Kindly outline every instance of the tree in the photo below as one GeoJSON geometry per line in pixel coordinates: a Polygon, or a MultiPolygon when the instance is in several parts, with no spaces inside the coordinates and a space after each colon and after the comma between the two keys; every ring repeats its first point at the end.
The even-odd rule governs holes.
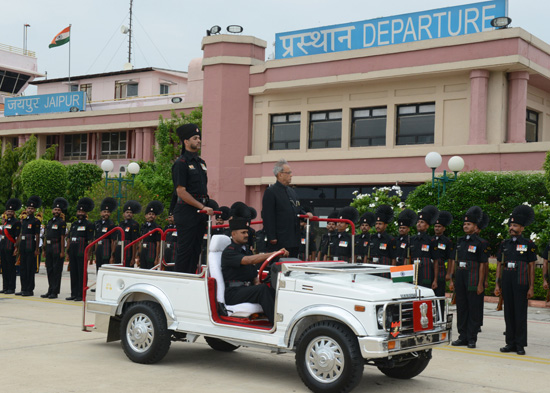
{"type": "Polygon", "coordinates": [[[73,217],[76,213],[76,205],[79,199],[85,196],[86,192],[95,184],[102,179],[103,172],[102,172],[101,168],[96,165],[88,163],[78,163],[67,166],[67,191],[66,193],[69,204],[69,217],[73,217]]]}
{"type": "Polygon", "coordinates": [[[2,146],[0,142],[0,179],[3,179],[0,183],[0,208],[3,210],[8,199],[14,196],[13,189],[13,181],[14,175],[18,168],[19,164],[19,156],[16,150],[12,149],[10,142],[6,144],[4,153],[2,155],[2,146]]]}
{"type": "Polygon", "coordinates": [[[65,195],[67,188],[67,167],[59,162],[40,159],[28,162],[23,168],[21,172],[21,178],[23,189],[23,198],[26,199],[32,195],[36,195],[40,196],[45,207],[53,205],[54,198],[65,195]]]}
{"type": "MultiPolygon", "coordinates": [[[[361,215],[368,211],[375,213],[378,206],[386,204],[391,206],[393,208],[395,220],[389,223],[387,230],[390,233],[396,233],[397,227],[395,223],[397,217],[402,210],[405,204],[401,201],[402,191],[398,185],[390,187],[386,187],[374,188],[372,194],[358,194],[357,190],[354,193],[355,197],[351,204],[351,206],[355,207],[361,215]]],[[[356,228],[356,232],[360,232],[359,228],[356,228]]],[[[374,227],[370,229],[374,232],[374,227]]]]}

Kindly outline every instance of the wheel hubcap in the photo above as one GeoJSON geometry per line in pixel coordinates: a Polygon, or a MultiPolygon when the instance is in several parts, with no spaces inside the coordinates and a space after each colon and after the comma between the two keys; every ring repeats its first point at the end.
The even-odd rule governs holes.
{"type": "Polygon", "coordinates": [[[154,339],[154,330],[152,322],[147,315],[139,313],[139,314],[134,315],[128,323],[126,331],[127,341],[132,349],[137,352],[144,352],[148,350],[152,344],[154,339]]]}
{"type": "Polygon", "coordinates": [[[306,364],[309,372],[317,381],[324,383],[330,383],[336,381],[342,374],[344,370],[344,354],[339,344],[331,338],[326,336],[316,338],[309,343],[306,352],[306,364]]]}

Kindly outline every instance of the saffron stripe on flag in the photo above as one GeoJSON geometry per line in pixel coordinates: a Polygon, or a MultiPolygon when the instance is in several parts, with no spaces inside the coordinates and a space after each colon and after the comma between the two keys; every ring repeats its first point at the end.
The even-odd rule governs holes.
{"type": "Polygon", "coordinates": [[[391,277],[394,282],[412,282],[414,274],[414,265],[403,265],[401,266],[390,266],[391,277]]]}

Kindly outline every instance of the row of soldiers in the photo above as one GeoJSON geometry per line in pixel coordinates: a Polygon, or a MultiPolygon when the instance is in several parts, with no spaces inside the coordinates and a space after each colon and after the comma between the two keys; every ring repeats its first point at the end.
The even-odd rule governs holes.
{"type": "MultiPolygon", "coordinates": [[[[483,322],[484,293],[488,283],[488,260],[491,253],[488,241],[480,237],[480,232],[489,225],[489,217],[479,206],[473,206],[464,214],[463,221],[464,236],[458,238],[456,244],[444,234],[454,219],[449,211],[440,211],[434,206],[426,206],[418,214],[409,209],[404,209],[397,217],[399,235],[394,237],[386,232],[387,227],[394,219],[393,209],[388,205],[381,205],[373,212],[368,212],[359,217],[360,233],[355,236],[355,248],[356,262],[389,265],[414,264],[418,266],[417,279],[419,285],[432,288],[438,296],[445,296],[446,281],[455,295],[457,310],[457,324],[459,336],[451,345],[474,348],[483,322]],[[412,237],[409,233],[414,225],[418,233],[412,237]],[[433,225],[435,236],[430,236],[427,231],[433,225]],[[372,226],[376,231],[375,235],[370,233],[372,226]]],[[[502,242],[496,254],[498,263],[497,268],[495,295],[503,297],[506,328],[506,345],[499,350],[503,352],[515,352],[524,356],[527,343],[527,313],[528,301],[534,294],[536,247],[532,240],[522,237],[523,229],[534,221],[534,211],[530,206],[520,205],[512,211],[509,221],[509,237],[502,242]]],[[[328,233],[322,236],[318,260],[349,260],[351,256],[351,235],[345,232],[347,225],[339,222],[336,227],[332,223],[327,223],[328,233]]],[[[357,223],[357,211],[350,206],[328,216],[332,219],[347,219],[357,223]]],[[[548,290],[548,264],[549,246],[543,254],[544,264],[543,272],[544,288],[548,290]]]]}
{"type": "MultiPolygon", "coordinates": [[[[117,200],[108,196],[100,203],[100,219],[94,222],[88,221],[88,215],[95,207],[92,198],[82,198],[77,202],[76,219],[69,227],[65,221],[65,214],[68,208],[68,201],[63,198],[55,198],[52,208],[52,217],[45,225],[43,250],[48,280],[48,291],[40,297],[53,299],[57,298],[60,292],[62,270],[65,260],[69,261],[71,285],[71,295],[65,300],[81,301],[86,264],[84,258],[85,249],[92,241],[104,236],[93,248],[89,255],[89,262],[95,257],[97,268],[106,263],[122,263],[122,248],[149,232],[161,227],[156,221],[156,217],[162,213],[164,208],[160,201],[151,201],[147,206],[145,212],[145,223],[140,226],[133,218],[135,214],[139,214],[142,208],[139,202],[131,200],[126,202],[123,208],[123,219],[118,226],[124,233],[124,241],[121,241],[120,231],[109,232],[117,226],[109,217],[117,207],[117,200]]],[[[40,252],[39,241],[41,222],[35,215],[36,211],[43,204],[39,196],[31,196],[26,203],[25,218],[19,221],[15,215],[22,205],[20,199],[12,198],[6,204],[0,244],[0,262],[2,270],[3,288],[0,293],[28,296],[34,296],[35,278],[40,252]],[[16,293],[16,261],[19,256],[21,291],[16,293]]],[[[161,234],[158,230],[132,246],[125,255],[124,266],[134,266],[136,260],[140,267],[149,269],[159,263],[161,234]]],[[[168,223],[163,230],[172,229],[166,236],[165,263],[170,264],[174,258],[174,245],[177,234],[173,220],[173,216],[169,214],[168,223]]]]}

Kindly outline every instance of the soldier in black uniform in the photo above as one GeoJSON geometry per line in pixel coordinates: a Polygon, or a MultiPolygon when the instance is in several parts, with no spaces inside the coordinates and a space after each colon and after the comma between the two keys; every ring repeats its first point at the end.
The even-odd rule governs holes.
{"type": "Polygon", "coordinates": [[[534,296],[535,264],[537,258],[536,249],[534,242],[521,236],[524,228],[534,222],[535,214],[531,206],[520,205],[513,210],[509,222],[509,232],[511,237],[502,242],[497,255],[498,263],[496,277],[495,295],[500,295],[501,290],[504,301],[504,315],[506,327],[506,345],[499,350],[502,352],[515,352],[519,355],[525,355],[525,348],[527,344],[527,322],[528,300],[534,296]],[[502,288],[499,284],[502,270],[502,288]]]}
{"type": "Polygon", "coordinates": [[[48,291],[40,296],[43,298],[48,298],[53,299],[57,298],[60,291],[61,280],[65,256],[65,246],[66,224],[64,220],[64,215],[68,207],[68,203],[66,199],[59,197],[54,200],[52,208],[52,213],[53,217],[47,222],[45,232],[45,246],[43,252],[45,259],[48,281],[48,291]]]}
{"type": "Polygon", "coordinates": [[[39,253],[39,241],[41,222],[35,216],[35,211],[43,204],[39,196],[31,196],[28,200],[26,209],[27,217],[21,221],[21,235],[19,239],[20,267],[21,292],[14,293],[15,295],[28,296],[34,296],[36,266],[39,253]]]}
{"type": "Polygon", "coordinates": [[[168,224],[164,227],[164,230],[166,233],[166,237],[164,255],[164,262],[167,266],[164,267],[164,270],[173,271],[173,266],[167,265],[174,262],[175,250],[175,246],[177,242],[177,231],[166,232],[168,229],[175,229],[174,217],[172,212],[169,211],[167,220],[168,224]]]}
{"type": "Polygon", "coordinates": [[[398,215],[398,225],[399,237],[395,240],[397,248],[396,249],[396,265],[403,265],[412,263],[411,259],[410,250],[410,228],[416,224],[418,218],[416,213],[410,209],[405,209],[398,215]]]}
{"type": "MultiPolygon", "coordinates": [[[[232,236],[232,243],[223,251],[221,261],[222,271],[226,287],[225,292],[225,298],[226,304],[231,305],[247,302],[258,303],[262,306],[264,312],[271,323],[274,323],[275,290],[273,288],[259,282],[257,269],[254,265],[261,264],[275,252],[253,255],[248,246],[248,234],[249,222],[246,218],[234,217],[229,222],[232,236]]],[[[288,256],[288,252],[283,248],[284,256],[288,256]]]]}
{"type": "MultiPolygon", "coordinates": [[[[115,257],[115,264],[122,264],[121,255],[121,249],[139,237],[140,230],[139,225],[133,218],[134,214],[138,214],[141,210],[141,204],[134,200],[128,200],[123,207],[123,214],[124,222],[119,223],[119,227],[124,231],[125,238],[123,243],[119,238],[114,257],[115,257]]],[[[134,267],[137,251],[137,244],[135,244],[126,251],[124,259],[124,266],[129,267],[134,267]]]]}
{"type": "Polygon", "coordinates": [[[201,252],[201,241],[206,231],[207,214],[212,216],[214,210],[206,205],[209,201],[207,186],[207,169],[205,161],[197,155],[201,145],[201,135],[198,126],[191,124],[185,124],[177,129],[177,133],[183,145],[182,154],[174,163],[172,169],[172,175],[174,190],[171,209],[174,213],[174,218],[178,233],[177,240],[177,253],[175,271],[196,274],[201,252]],[[206,214],[199,213],[198,210],[203,210],[206,214]]]}
{"type": "MultiPolygon", "coordinates": [[[[432,239],[436,246],[436,255],[439,262],[437,281],[438,285],[434,292],[435,292],[436,296],[445,296],[446,282],[451,279],[450,274],[453,270],[454,256],[454,247],[453,243],[445,234],[445,230],[452,222],[453,218],[450,212],[441,210],[434,226],[435,235],[432,239]]],[[[444,301],[441,301],[441,307],[444,308],[444,301]]]]}
{"type": "Polygon", "coordinates": [[[549,275],[548,262],[550,258],[550,242],[546,247],[541,257],[543,260],[543,287],[546,291],[550,290],[549,281],[550,283],[549,275]]]}
{"type": "Polygon", "coordinates": [[[17,242],[20,235],[21,227],[21,223],[15,216],[15,212],[21,208],[21,201],[16,198],[10,198],[5,205],[5,212],[6,218],[3,224],[0,243],[0,253],[3,281],[3,289],[0,293],[11,294],[15,294],[16,282],[16,268],[15,268],[17,249],[17,242]]]}
{"type": "MultiPolygon", "coordinates": [[[[215,215],[216,220],[215,221],[215,225],[218,226],[224,225],[226,220],[230,219],[230,208],[226,206],[222,206],[218,208],[220,212],[222,212],[215,215]]],[[[230,232],[229,228],[213,228],[212,231],[212,235],[225,235],[230,236],[230,232]]]]}
{"type": "MultiPolygon", "coordinates": [[[[159,263],[160,246],[161,236],[161,232],[152,233],[141,241],[141,250],[139,254],[140,268],[145,269],[151,269],[159,263]]],[[[156,222],[156,217],[162,213],[164,209],[163,204],[159,201],[151,201],[147,206],[145,212],[145,217],[146,221],[142,226],[140,236],[142,236],[155,229],[160,227],[156,222]]]]}
{"type": "MultiPolygon", "coordinates": [[[[377,233],[371,237],[368,253],[370,256],[370,262],[383,265],[395,265],[396,251],[396,243],[394,238],[386,232],[387,225],[392,220],[394,215],[393,210],[390,205],[380,205],[375,212],[375,228],[377,233]]],[[[390,274],[383,274],[383,277],[389,278],[390,274]]]]}
{"type": "MultiPolygon", "coordinates": [[[[332,260],[336,252],[335,248],[336,246],[335,241],[337,233],[336,230],[336,222],[332,221],[328,221],[326,225],[327,229],[327,233],[322,235],[318,255],[316,260],[332,260]]],[[[338,218],[338,212],[336,211],[328,214],[328,219],[334,219],[338,218]]]]}
{"type": "Polygon", "coordinates": [[[80,199],[77,204],[76,213],[77,220],[72,223],[69,233],[69,240],[67,245],[70,269],[71,289],[71,296],[65,299],[68,300],[82,301],[84,280],[84,269],[87,269],[87,261],[84,260],[84,253],[87,246],[94,239],[94,227],[93,223],[89,222],[86,214],[94,209],[94,203],[92,199],[86,197],[80,199]]]}
{"type": "Polygon", "coordinates": [[[484,292],[484,266],[488,261],[488,253],[485,244],[479,236],[475,234],[477,228],[483,219],[483,211],[477,205],[469,209],[464,218],[463,229],[466,235],[458,239],[456,247],[456,254],[454,280],[450,284],[450,291],[455,290],[457,311],[457,328],[459,335],[458,339],[452,342],[452,346],[468,346],[468,348],[475,348],[482,318],[480,305],[483,300],[484,292]]]}
{"type": "Polygon", "coordinates": [[[356,235],[355,241],[355,245],[356,261],[359,263],[366,263],[368,247],[371,237],[370,230],[375,224],[375,218],[374,213],[370,212],[366,212],[360,217],[359,221],[361,233],[358,235],[356,235]]]}
{"type": "MultiPolygon", "coordinates": [[[[341,261],[352,262],[352,248],[353,242],[351,234],[347,231],[349,224],[345,222],[337,222],[337,235],[335,241],[336,245],[335,250],[336,248],[335,259],[341,261]]],[[[358,212],[353,206],[348,206],[341,209],[338,215],[339,219],[346,219],[351,221],[355,224],[358,220],[359,216],[358,212]]]]}
{"type": "Polygon", "coordinates": [[[411,238],[410,244],[411,252],[411,259],[414,264],[418,266],[418,284],[425,287],[435,289],[437,288],[437,282],[439,262],[436,250],[437,245],[427,233],[429,227],[435,223],[439,212],[435,206],[429,205],[422,209],[418,214],[418,219],[416,224],[417,234],[411,238]]]}
{"type": "MultiPolygon", "coordinates": [[[[100,212],[101,218],[94,223],[95,235],[94,240],[98,239],[116,227],[115,223],[110,218],[111,214],[117,209],[117,200],[111,197],[107,197],[102,200],[100,207],[100,212]]],[[[114,263],[114,252],[116,244],[117,233],[112,233],[112,234],[99,241],[95,244],[96,266],[96,271],[104,264],[114,263]]],[[[96,290],[93,288],[92,292],[96,290]]]]}

